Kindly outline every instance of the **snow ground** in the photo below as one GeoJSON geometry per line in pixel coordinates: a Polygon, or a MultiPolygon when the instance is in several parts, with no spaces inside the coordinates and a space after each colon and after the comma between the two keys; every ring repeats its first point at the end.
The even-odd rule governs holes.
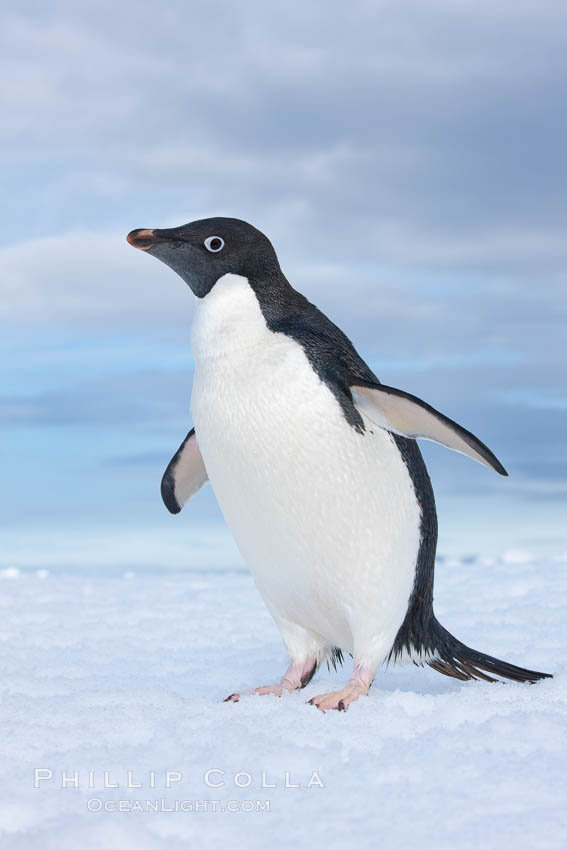
{"type": "Polygon", "coordinates": [[[516,663],[556,673],[555,679],[534,685],[463,683],[411,666],[380,671],[370,695],[345,713],[320,713],[305,701],[347,677],[348,665],[336,674],[323,670],[303,692],[281,698],[249,697],[236,704],[221,701],[231,691],[277,680],[286,659],[278,634],[245,570],[80,575],[3,570],[0,583],[2,659],[0,846],[9,850],[115,850],[200,847],[286,848],[295,847],[467,850],[471,848],[564,848],[566,835],[567,677],[565,664],[567,583],[567,559],[534,560],[522,553],[510,553],[504,559],[445,561],[437,566],[436,606],[439,619],[464,642],[516,663]],[[160,808],[173,808],[175,800],[217,800],[222,811],[205,811],[88,811],[122,801],[157,801],[160,808]],[[269,801],[270,811],[226,811],[232,799],[244,808],[269,801]],[[62,786],[62,772],[78,772],[79,788],[62,786]],[[34,789],[34,768],[54,772],[34,789]],[[165,770],[183,775],[170,789],[165,788],[165,770]],[[103,788],[104,772],[120,788],[103,788]],[[127,788],[127,770],[142,788],[127,788]],[[301,788],[285,788],[285,773],[301,788]],[[276,788],[262,788],[262,772],[276,788]]]}

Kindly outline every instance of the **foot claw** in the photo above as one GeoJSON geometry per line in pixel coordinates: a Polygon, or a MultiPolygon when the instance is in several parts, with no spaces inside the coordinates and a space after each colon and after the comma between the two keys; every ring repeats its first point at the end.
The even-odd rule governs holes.
{"type": "Polygon", "coordinates": [[[226,697],[223,701],[226,702],[238,702],[240,698],[240,694],[238,693],[233,693],[226,697]]]}
{"type": "Polygon", "coordinates": [[[366,690],[351,686],[349,686],[339,691],[321,695],[314,697],[307,702],[317,707],[320,711],[324,712],[327,710],[334,709],[339,711],[346,712],[350,704],[366,693],[366,690]]]}

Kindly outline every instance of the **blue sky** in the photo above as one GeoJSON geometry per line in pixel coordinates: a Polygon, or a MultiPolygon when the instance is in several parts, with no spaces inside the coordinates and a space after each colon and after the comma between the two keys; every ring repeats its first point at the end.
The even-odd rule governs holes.
{"type": "Polygon", "coordinates": [[[495,451],[511,474],[506,480],[445,449],[423,443],[438,498],[443,554],[498,553],[514,547],[560,551],[567,547],[567,398],[565,386],[567,119],[563,105],[567,68],[567,13],[561,3],[464,2],[231,4],[227,2],[88,2],[47,5],[23,2],[5,8],[0,48],[4,79],[1,129],[3,214],[0,232],[2,384],[0,398],[4,479],[2,514],[3,563],[30,565],[174,566],[235,563],[239,558],[208,488],[178,517],[169,517],[159,499],[160,474],[188,429],[192,363],[188,340],[193,296],[170,270],[126,245],[125,234],[134,227],[175,225],[216,214],[248,219],[271,237],[289,280],[344,328],[383,381],[420,396],[473,431],[495,451]]]}

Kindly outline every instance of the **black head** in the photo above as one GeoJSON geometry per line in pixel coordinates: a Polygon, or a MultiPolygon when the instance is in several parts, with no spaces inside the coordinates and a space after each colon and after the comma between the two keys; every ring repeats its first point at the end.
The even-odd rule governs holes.
{"type": "Polygon", "coordinates": [[[166,229],[139,229],[131,231],[126,238],[130,244],[156,257],[169,266],[189,285],[195,295],[201,298],[207,295],[219,278],[228,273],[238,274],[246,277],[266,280],[279,273],[279,264],[274,250],[267,237],[251,225],[239,219],[217,217],[195,221],[176,228],[166,229]]]}

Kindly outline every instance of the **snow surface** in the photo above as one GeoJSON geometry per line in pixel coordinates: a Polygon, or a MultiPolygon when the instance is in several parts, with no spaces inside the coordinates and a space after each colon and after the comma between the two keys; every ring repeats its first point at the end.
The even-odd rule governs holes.
{"type": "Polygon", "coordinates": [[[520,664],[555,673],[555,679],[534,685],[462,683],[413,666],[381,670],[370,694],[344,713],[320,713],[305,701],[348,677],[349,664],[335,674],[323,670],[303,692],[283,697],[247,697],[237,704],[223,702],[223,697],[236,690],[278,680],[286,660],[279,636],[246,571],[232,570],[77,575],[6,568],[0,574],[2,662],[0,846],[9,850],[96,850],[204,847],[281,848],[459,848],[563,848],[566,844],[567,675],[565,665],[567,581],[567,559],[533,560],[527,553],[510,551],[504,558],[445,561],[438,564],[436,606],[439,619],[465,643],[520,664]],[[161,808],[172,808],[175,800],[218,800],[219,811],[88,811],[89,807],[121,801],[157,801],[161,808]],[[270,811],[226,811],[230,801],[269,801],[270,811]],[[53,771],[53,777],[34,788],[34,768],[53,771]],[[63,773],[79,772],[79,788],[61,786],[63,773]],[[165,771],[181,773],[182,779],[165,789],[165,771]],[[224,787],[208,787],[203,776],[211,768],[210,782],[225,781],[224,787]],[[127,770],[142,788],[127,788],[127,770]],[[103,788],[104,773],[121,788],[103,788]],[[262,772],[277,788],[262,788],[262,772]],[[285,788],[285,773],[300,788],[285,788]],[[94,772],[94,788],[89,788],[89,771],[94,772]],[[304,787],[316,770],[313,787],[304,787]]]}

